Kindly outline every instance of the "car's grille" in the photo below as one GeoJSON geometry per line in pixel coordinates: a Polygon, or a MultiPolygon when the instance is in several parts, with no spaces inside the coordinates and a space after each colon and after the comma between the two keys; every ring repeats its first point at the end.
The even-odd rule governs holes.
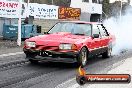
{"type": "Polygon", "coordinates": [[[50,52],[51,51],[40,51],[39,53],[38,51],[38,56],[47,57],[57,58],[58,57],[62,58],[66,58],[75,57],[72,55],[62,54],[50,52]]]}
{"type": "Polygon", "coordinates": [[[39,46],[41,45],[37,46],[34,48],[31,49],[40,50],[54,50],[52,51],[57,50],[59,49],[58,46],[39,46]]]}

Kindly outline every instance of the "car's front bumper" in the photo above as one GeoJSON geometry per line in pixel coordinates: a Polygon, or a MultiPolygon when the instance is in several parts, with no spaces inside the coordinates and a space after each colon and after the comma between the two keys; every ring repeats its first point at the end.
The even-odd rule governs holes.
{"type": "Polygon", "coordinates": [[[43,61],[58,62],[65,62],[72,63],[77,62],[77,59],[76,59],[79,53],[80,52],[60,52],[52,51],[44,50],[46,51],[39,50],[25,49],[22,50],[26,53],[24,54],[31,53],[31,55],[34,54],[36,55],[33,57],[26,57],[26,59],[30,59],[34,60],[43,61]]]}
{"type": "Polygon", "coordinates": [[[75,58],[64,58],[56,57],[58,58],[49,57],[35,56],[35,58],[27,57],[26,59],[30,60],[29,59],[40,61],[53,62],[62,62],[69,63],[73,63],[77,62],[77,59],[75,58]]]}

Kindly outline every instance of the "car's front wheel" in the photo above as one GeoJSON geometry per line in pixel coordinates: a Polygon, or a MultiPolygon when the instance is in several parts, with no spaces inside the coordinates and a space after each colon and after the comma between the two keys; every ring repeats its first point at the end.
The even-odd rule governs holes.
{"type": "Polygon", "coordinates": [[[88,55],[88,51],[86,47],[83,47],[80,51],[79,56],[77,58],[77,62],[78,66],[80,66],[84,67],[87,63],[88,55]]]}
{"type": "Polygon", "coordinates": [[[32,64],[38,64],[38,61],[36,60],[29,59],[29,62],[32,64]]]}
{"type": "Polygon", "coordinates": [[[26,57],[31,64],[37,64],[38,62],[38,60],[32,60],[34,59],[36,55],[34,53],[28,52],[24,52],[26,55],[26,57]]]}

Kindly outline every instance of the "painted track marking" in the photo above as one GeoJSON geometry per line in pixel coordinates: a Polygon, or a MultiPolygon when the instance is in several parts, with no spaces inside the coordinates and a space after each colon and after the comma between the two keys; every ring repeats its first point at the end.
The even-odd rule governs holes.
{"type": "Polygon", "coordinates": [[[23,52],[18,52],[14,53],[2,54],[0,56],[1,57],[13,56],[17,55],[24,54],[23,52]]]}

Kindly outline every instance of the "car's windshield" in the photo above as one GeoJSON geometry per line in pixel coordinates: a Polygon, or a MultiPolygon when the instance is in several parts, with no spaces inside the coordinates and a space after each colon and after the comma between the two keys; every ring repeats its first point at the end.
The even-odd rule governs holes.
{"type": "Polygon", "coordinates": [[[60,32],[67,32],[77,35],[83,35],[90,36],[91,34],[91,25],[89,24],[84,24],[80,23],[82,24],[78,23],[71,23],[63,22],[61,23],[57,23],[48,33],[50,34],[60,32]]]}

